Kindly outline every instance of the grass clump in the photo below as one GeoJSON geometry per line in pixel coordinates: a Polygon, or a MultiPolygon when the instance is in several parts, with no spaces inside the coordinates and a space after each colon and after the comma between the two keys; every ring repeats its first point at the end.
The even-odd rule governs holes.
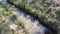
{"type": "Polygon", "coordinates": [[[15,21],[17,19],[15,14],[14,14],[10,16],[11,18],[11,20],[15,21]]]}
{"type": "Polygon", "coordinates": [[[19,25],[20,26],[24,29],[24,33],[27,34],[28,34],[26,27],[25,27],[23,22],[20,22],[18,23],[19,25]]]}
{"type": "Polygon", "coordinates": [[[24,2],[19,2],[18,5],[19,7],[24,8],[25,8],[25,6],[24,2]]]}
{"type": "Polygon", "coordinates": [[[57,20],[55,19],[48,19],[48,22],[52,23],[56,23],[57,20]]]}
{"type": "Polygon", "coordinates": [[[6,5],[2,3],[2,7],[6,8],[6,5]]]}
{"type": "Polygon", "coordinates": [[[45,10],[45,8],[46,7],[42,6],[40,7],[41,11],[45,10]]]}
{"type": "Polygon", "coordinates": [[[60,15],[60,9],[58,9],[56,13],[59,15],[60,15]]]}
{"type": "Polygon", "coordinates": [[[45,15],[42,13],[40,13],[39,16],[40,19],[45,19],[45,15]]]}
{"type": "Polygon", "coordinates": [[[6,22],[4,20],[0,19],[0,34],[3,34],[3,30],[5,33],[11,32],[10,31],[9,27],[5,24],[4,23],[6,22]],[[5,25],[5,28],[4,26],[5,25]]]}
{"type": "Polygon", "coordinates": [[[8,11],[9,10],[6,6],[5,10],[8,11]]]}
{"type": "Polygon", "coordinates": [[[27,4],[25,7],[25,10],[30,11],[30,8],[27,4]]]}
{"type": "Polygon", "coordinates": [[[32,11],[34,15],[37,15],[38,14],[36,9],[33,9],[32,11]]]}
{"type": "Polygon", "coordinates": [[[24,30],[25,34],[29,34],[26,29],[25,27],[24,30]]]}
{"type": "Polygon", "coordinates": [[[0,18],[0,34],[2,34],[3,27],[3,23],[6,22],[0,18]]]}
{"type": "Polygon", "coordinates": [[[20,27],[21,25],[23,29],[24,27],[25,29],[24,24],[25,23],[20,22],[18,23],[20,27]]]}

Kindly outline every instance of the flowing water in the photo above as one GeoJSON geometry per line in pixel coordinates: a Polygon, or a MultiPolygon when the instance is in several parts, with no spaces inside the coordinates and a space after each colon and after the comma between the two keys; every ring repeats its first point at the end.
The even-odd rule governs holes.
{"type": "Polygon", "coordinates": [[[40,21],[36,20],[33,20],[35,19],[31,16],[25,13],[24,13],[19,9],[15,7],[13,6],[15,5],[12,5],[6,2],[6,0],[2,0],[3,3],[7,5],[7,7],[13,11],[13,13],[16,13],[17,19],[18,20],[24,23],[26,28],[28,29],[26,30],[30,33],[28,34],[51,34],[49,33],[50,31],[48,29],[41,24],[40,25],[40,21]]]}

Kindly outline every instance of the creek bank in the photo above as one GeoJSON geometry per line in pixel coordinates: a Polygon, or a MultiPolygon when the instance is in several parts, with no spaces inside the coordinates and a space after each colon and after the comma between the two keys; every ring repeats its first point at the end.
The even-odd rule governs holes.
{"type": "MultiPolygon", "coordinates": [[[[45,32],[47,33],[45,34],[51,34],[49,33],[45,32]]],[[[15,8],[12,7],[14,10],[15,8]]],[[[17,9],[16,12],[18,11],[17,9]]],[[[18,13],[17,14],[20,16],[18,13]]],[[[11,8],[11,6],[9,7],[11,8]]],[[[9,5],[8,4],[8,6],[9,6],[9,5]]],[[[12,10],[12,12],[13,12],[13,11],[12,10]]],[[[18,16],[17,15],[17,17],[18,17],[18,16]]],[[[37,26],[37,28],[38,28],[38,27],[37,26]]],[[[39,33],[39,32],[38,31],[38,33],[39,33]]]]}
{"type": "MultiPolygon", "coordinates": [[[[29,12],[26,10],[24,9],[26,8],[21,8],[18,6],[17,6],[14,4],[10,2],[9,3],[13,5],[14,5],[20,9],[22,9],[22,11],[32,16],[36,19],[40,21],[41,23],[42,24],[51,30],[52,30],[53,34],[57,34],[57,29],[52,27],[56,27],[56,23],[54,26],[47,24],[49,22],[45,22],[45,21],[40,19],[38,15],[34,15],[33,13],[29,12]]],[[[51,24],[51,23],[50,22],[50,24],[51,24]]]]}

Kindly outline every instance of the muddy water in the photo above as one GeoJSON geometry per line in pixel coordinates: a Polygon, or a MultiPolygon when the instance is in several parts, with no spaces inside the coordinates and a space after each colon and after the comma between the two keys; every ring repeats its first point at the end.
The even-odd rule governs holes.
{"type": "Polygon", "coordinates": [[[15,13],[17,17],[17,21],[18,20],[24,23],[26,28],[28,29],[26,30],[30,33],[28,34],[50,34],[48,29],[41,24],[38,24],[41,22],[37,20],[33,20],[35,19],[31,16],[25,13],[24,13],[19,9],[10,4],[5,1],[7,0],[2,0],[3,3],[7,5],[7,7],[13,11],[13,13],[15,13]]]}

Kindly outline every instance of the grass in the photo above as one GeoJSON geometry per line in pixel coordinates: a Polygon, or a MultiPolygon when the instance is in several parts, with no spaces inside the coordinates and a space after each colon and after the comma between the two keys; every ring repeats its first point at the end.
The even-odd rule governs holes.
{"type": "Polygon", "coordinates": [[[55,19],[48,19],[48,22],[52,23],[56,23],[57,20],[55,19]]]}
{"type": "Polygon", "coordinates": [[[25,10],[30,11],[30,8],[27,4],[25,7],[25,10]]]}
{"type": "Polygon", "coordinates": [[[24,30],[25,34],[29,34],[26,29],[25,27],[24,30]]]}
{"type": "Polygon", "coordinates": [[[34,15],[38,15],[37,10],[35,9],[33,9],[32,12],[34,15]]]}
{"type": "Polygon", "coordinates": [[[0,20],[0,34],[2,34],[3,27],[2,24],[3,26],[3,21],[0,20]]]}
{"type": "Polygon", "coordinates": [[[39,17],[41,20],[46,18],[45,17],[45,16],[42,12],[41,14],[40,12],[39,17]]]}
{"type": "Polygon", "coordinates": [[[40,7],[41,11],[44,11],[46,9],[44,8],[46,7],[42,6],[40,7]]]}
{"type": "Polygon", "coordinates": [[[25,8],[25,6],[24,2],[19,2],[18,5],[19,7],[24,8],[25,8]]]}
{"type": "MultiPolygon", "coordinates": [[[[10,31],[9,27],[5,26],[7,27],[4,27],[5,20],[2,20],[1,16],[0,19],[0,34],[4,34],[1,32],[3,32],[3,28],[5,33],[11,32],[10,31]]],[[[1,14],[6,15],[8,13],[5,11],[9,11],[5,9],[7,9],[6,5],[5,5],[1,2],[0,1],[0,5],[1,7],[0,8],[2,8],[4,9],[0,11],[3,13],[1,14]]]]}
{"type": "MultiPolygon", "coordinates": [[[[25,9],[25,10],[31,14],[34,14],[32,15],[37,16],[37,14],[40,19],[44,19],[45,17],[45,15],[41,13],[40,15],[37,11],[37,9],[35,9],[35,8],[31,10],[30,7],[23,2],[19,2],[18,5],[18,6],[14,4],[16,3],[13,3],[14,5],[18,7],[21,8],[25,9]]],[[[42,11],[45,10],[45,5],[46,5],[45,3],[42,7],[41,5],[41,9],[42,11]]],[[[32,1],[35,2],[35,0],[32,1]]]]}
{"type": "Polygon", "coordinates": [[[6,33],[10,32],[10,31],[9,27],[5,26],[7,27],[4,27],[5,20],[2,20],[2,18],[0,18],[0,34],[2,34],[4,28],[4,32],[6,33]]]}
{"type": "Polygon", "coordinates": [[[2,26],[4,21],[0,18],[0,34],[2,33],[3,26],[2,28],[2,26]]]}
{"type": "MultiPolygon", "coordinates": [[[[46,13],[44,14],[43,13],[38,14],[37,10],[34,8],[34,6],[33,6],[34,9],[30,9],[30,6],[25,6],[25,4],[23,2],[19,3],[17,7],[22,8],[28,11],[27,12],[30,12],[31,15],[33,13],[33,15],[36,15],[37,16],[37,14],[38,14],[39,19],[40,19],[44,21],[45,18],[45,14],[47,15],[49,15],[49,13],[52,11],[50,8],[48,11],[47,8],[49,8],[50,6],[49,7],[50,3],[46,1],[46,2],[44,0],[42,0],[42,6],[40,6],[40,4],[38,2],[39,6],[38,6],[38,10],[40,10],[43,12],[46,10],[46,13]],[[47,13],[48,13],[48,14],[47,13]]],[[[54,25],[52,26],[52,24],[55,24],[56,26],[57,22],[56,22],[57,20],[56,19],[52,19],[55,18],[53,16],[56,16],[52,14],[50,16],[52,16],[52,18],[51,19],[48,19],[48,18],[51,18],[49,16],[47,17],[46,23],[43,23],[45,24],[52,27],[51,28],[53,29],[53,27],[56,27],[54,25]],[[48,24],[49,23],[49,24],[48,24]],[[56,23],[56,24],[55,24],[56,23]]],[[[35,2],[35,0],[32,1],[31,3],[33,3],[29,5],[34,5],[35,4],[35,6],[38,5],[34,3],[35,2]],[[33,4],[34,3],[34,4],[33,4]]],[[[58,9],[56,13],[58,14],[58,17],[60,15],[60,9],[59,10],[58,9]]],[[[15,4],[15,3],[12,3],[15,4]]],[[[28,5],[26,4],[26,5],[28,5]]],[[[16,5],[15,5],[16,6],[16,5]]]]}
{"type": "MultiPolygon", "coordinates": [[[[9,17],[10,16],[12,21],[17,20],[16,15],[11,12],[5,5],[3,7],[3,5],[1,6],[5,9],[1,11],[3,12],[2,13],[5,15],[7,12],[9,17]]],[[[21,25],[24,30],[25,34],[27,34],[26,28],[25,27],[23,23],[21,21],[19,24],[20,27],[21,25]]],[[[0,21],[0,34],[2,34],[2,29],[3,31],[2,23],[5,21],[0,21]]],[[[7,34],[12,34],[12,32],[8,29],[10,28],[6,27],[5,32],[9,33],[7,34]]]]}
{"type": "Polygon", "coordinates": [[[1,3],[3,4],[1,4],[4,9],[3,12],[2,10],[3,15],[9,15],[11,17],[11,21],[12,19],[13,21],[17,19],[15,14],[14,14],[7,8],[5,4],[1,3]]]}
{"type": "Polygon", "coordinates": [[[11,18],[11,20],[15,21],[17,19],[15,14],[14,14],[10,16],[11,18]]]}
{"type": "Polygon", "coordinates": [[[56,13],[59,15],[60,15],[60,9],[58,9],[56,13]]]}
{"type": "Polygon", "coordinates": [[[28,31],[27,31],[24,23],[20,21],[19,23],[18,21],[18,23],[20,27],[21,25],[24,30],[25,34],[29,34],[28,31]]]}
{"type": "MultiPolygon", "coordinates": [[[[13,21],[17,20],[16,15],[11,12],[12,11],[8,9],[10,8],[5,7],[7,6],[3,4],[4,5],[0,4],[3,5],[0,7],[5,9],[1,11],[3,12],[1,13],[5,14],[3,15],[8,14],[8,17],[9,15],[12,21],[13,21]]],[[[18,24],[20,27],[21,25],[24,30],[25,34],[27,34],[26,27],[25,29],[24,23],[20,22],[18,24]]],[[[2,34],[3,27],[2,29],[2,23],[5,22],[0,20],[0,34],[2,34]]],[[[8,27],[6,27],[5,32],[8,32],[8,34],[12,34],[12,32],[10,31],[8,27]]]]}

